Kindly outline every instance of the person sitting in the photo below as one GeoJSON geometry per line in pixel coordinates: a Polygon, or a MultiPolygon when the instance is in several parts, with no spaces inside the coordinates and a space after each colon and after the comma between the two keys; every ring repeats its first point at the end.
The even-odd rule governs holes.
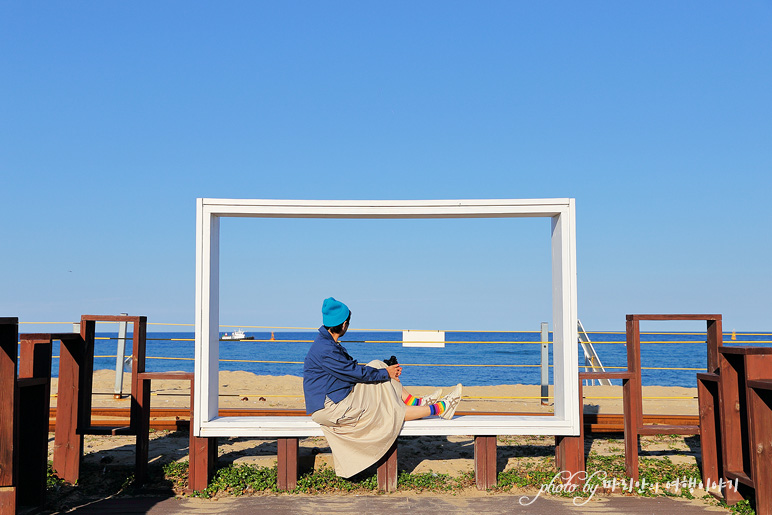
{"type": "Polygon", "coordinates": [[[373,465],[388,452],[398,436],[405,420],[413,420],[431,416],[451,419],[461,399],[462,384],[458,384],[449,394],[441,398],[441,389],[424,398],[411,395],[403,386],[399,378],[403,368],[398,364],[387,366],[383,361],[375,360],[362,367],[338,341],[348,330],[352,311],[343,303],[330,297],[323,301],[322,310],[323,323],[304,360],[303,387],[307,414],[320,425],[332,451],[335,471],[340,477],[350,477],[373,465]]]}

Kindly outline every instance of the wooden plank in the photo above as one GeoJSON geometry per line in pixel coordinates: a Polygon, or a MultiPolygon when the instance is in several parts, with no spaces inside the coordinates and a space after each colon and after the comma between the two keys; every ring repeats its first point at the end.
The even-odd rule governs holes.
{"type": "MultiPolygon", "coordinates": [[[[59,477],[67,482],[76,483],[79,478],[83,444],[83,435],[78,433],[78,422],[81,368],[84,358],[84,346],[83,339],[63,341],[60,347],[57,418],[55,430],[55,438],[53,462],[53,467],[59,477]]],[[[82,332],[85,327],[81,326],[82,332]]]]}
{"type": "Polygon", "coordinates": [[[194,377],[194,373],[189,372],[173,371],[167,372],[144,372],[138,373],[139,380],[148,379],[175,380],[184,380],[191,381],[194,377]]]}
{"type": "Polygon", "coordinates": [[[17,511],[16,506],[16,487],[12,486],[0,486],[0,515],[16,515],[17,511]]]}
{"type": "Polygon", "coordinates": [[[50,383],[50,380],[43,378],[17,378],[17,384],[20,388],[27,387],[40,386],[45,385],[50,383]]]}
{"type": "Polygon", "coordinates": [[[754,389],[759,390],[772,390],[772,380],[768,379],[753,379],[746,382],[747,386],[754,389]]]}
{"type": "Polygon", "coordinates": [[[772,354],[772,347],[760,347],[738,346],[725,346],[720,349],[719,353],[727,355],[731,354],[734,355],[759,355],[772,354]]]}
{"type": "Polygon", "coordinates": [[[746,486],[753,487],[753,480],[748,475],[743,472],[738,472],[728,471],[725,472],[727,479],[732,481],[737,480],[741,483],[746,486]]]}
{"type": "Polygon", "coordinates": [[[699,434],[700,430],[699,426],[668,425],[662,424],[655,425],[642,425],[638,427],[638,435],[655,435],[659,434],[676,435],[694,435],[699,434]]]}
{"type": "Polygon", "coordinates": [[[650,321],[654,320],[665,321],[677,321],[682,320],[701,321],[722,320],[722,314],[633,314],[625,316],[628,321],[637,321],[646,320],[650,321]]]}
{"type": "MultiPolygon", "coordinates": [[[[160,430],[187,430],[190,426],[190,411],[186,408],[155,408],[151,407],[151,413],[150,428],[160,430]]],[[[585,434],[612,433],[624,433],[624,414],[611,414],[583,413],[585,434]]],[[[100,427],[106,426],[113,427],[128,427],[130,412],[129,408],[109,408],[93,407],[92,412],[92,425],[90,431],[98,431],[100,427]]],[[[223,417],[240,416],[287,416],[288,418],[307,417],[305,410],[248,409],[238,408],[221,408],[218,415],[223,417]]],[[[644,424],[656,424],[698,426],[700,418],[696,415],[644,415],[643,420],[644,424]]],[[[56,425],[56,406],[50,409],[49,432],[54,432],[56,425]]],[[[456,412],[456,415],[503,415],[497,412],[456,412]]],[[[546,414],[524,413],[506,413],[512,416],[521,416],[526,415],[541,416],[546,414]]]]}
{"type": "Polygon", "coordinates": [[[277,480],[277,487],[281,490],[293,490],[297,485],[298,458],[299,438],[277,438],[278,453],[277,458],[277,467],[278,471],[277,480]]]}
{"type": "Polygon", "coordinates": [[[755,507],[756,513],[763,514],[772,513],[772,438],[770,438],[770,428],[772,428],[772,390],[751,388],[749,395],[749,411],[752,415],[751,420],[752,438],[750,448],[755,457],[752,473],[755,490],[756,505],[755,507]]]}
{"type": "Polygon", "coordinates": [[[81,315],[81,321],[88,321],[115,322],[127,322],[131,323],[136,322],[139,317],[134,315],[81,315]]]}
{"type": "Polygon", "coordinates": [[[478,490],[486,490],[497,485],[497,436],[475,436],[474,441],[474,460],[475,482],[478,490]]]}
{"type": "MultiPolygon", "coordinates": [[[[744,393],[744,371],[741,371],[743,362],[742,357],[725,351],[730,347],[724,347],[719,354],[720,391],[721,429],[722,457],[725,480],[729,481],[739,474],[746,477],[748,473],[743,470],[743,441],[742,420],[745,416],[744,409],[741,415],[741,403],[740,392],[743,392],[742,404],[745,404],[744,393]]],[[[724,490],[724,500],[731,505],[744,499],[743,492],[728,488],[724,490]]]]}
{"type": "Polygon", "coordinates": [[[136,455],[135,460],[135,476],[138,484],[144,484],[147,480],[147,473],[149,445],[150,415],[151,417],[150,401],[151,379],[142,378],[138,383],[138,388],[136,395],[139,402],[140,412],[139,418],[137,421],[136,455]]]}
{"type": "Polygon", "coordinates": [[[626,325],[627,357],[628,371],[634,375],[623,384],[623,408],[625,415],[625,463],[627,476],[638,481],[639,470],[638,463],[638,429],[641,423],[643,414],[642,409],[642,395],[640,353],[640,324],[635,315],[628,315],[626,325]]]}
{"type": "Polygon", "coordinates": [[[397,440],[376,465],[377,467],[377,481],[379,491],[390,492],[397,490],[398,478],[397,447],[397,440]]]}
{"type": "MultiPolygon", "coordinates": [[[[91,426],[90,418],[91,414],[93,379],[93,369],[95,338],[95,321],[82,321],[80,326],[82,341],[75,343],[82,345],[81,350],[82,354],[80,364],[78,382],[79,386],[78,393],[78,430],[91,426]]],[[[86,433],[79,431],[81,436],[86,433]]]]}
{"type": "Polygon", "coordinates": [[[707,325],[707,371],[711,373],[718,372],[719,364],[718,354],[723,345],[722,319],[719,317],[718,319],[708,320],[707,325]]]}
{"type": "Polygon", "coordinates": [[[579,376],[580,380],[610,379],[628,379],[632,377],[632,372],[579,372],[579,376]]]}
{"type": "Polygon", "coordinates": [[[30,383],[42,380],[41,384],[33,384],[19,389],[18,418],[19,428],[23,428],[18,437],[19,449],[24,449],[24,458],[19,460],[17,490],[17,505],[41,505],[45,499],[47,470],[48,444],[48,423],[50,403],[50,384],[52,353],[52,340],[50,336],[37,340],[28,340],[22,335],[20,350],[21,364],[19,371],[19,378],[30,383]]]}
{"type": "MultiPolygon", "coordinates": [[[[15,468],[14,451],[16,447],[14,440],[16,420],[16,396],[17,388],[16,379],[17,373],[18,319],[6,317],[0,320],[0,444],[0,487],[12,487],[15,483],[15,468]]],[[[15,510],[15,489],[12,496],[9,489],[1,498],[0,502],[7,506],[13,505],[15,510]]]]}
{"type": "Polygon", "coordinates": [[[721,458],[721,442],[720,433],[721,427],[719,397],[718,374],[697,374],[698,380],[699,421],[700,435],[703,484],[710,485],[714,482],[718,482],[723,476],[723,466],[721,458]]]}
{"type": "Polygon", "coordinates": [[[147,318],[144,316],[134,317],[133,329],[132,354],[132,359],[131,392],[130,391],[131,403],[131,419],[130,426],[137,432],[141,414],[141,410],[137,396],[139,389],[139,379],[138,374],[145,372],[146,344],[146,326],[147,318]]]}
{"type": "MultiPolygon", "coordinates": [[[[746,383],[750,380],[758,380],[769,379],[772,371],[772,354],[766,353],[749,353],[744,356],[743,362],[744,366],[744,388],[746,425],[744,434],[747,445],[749,462],[743,464],[748,466],[744,470],[751,478],[756,486],[758,486],[754,472],[759,454],[754,447],[753,442],[761,439],[765,434],[769,434],[769,427],[759,429],[760,433],[758,439],[755,434],[756,430],[753,422],[757,415],[754,411],[754,407],[761,405],[759,404],[750,403],[751,387],[746,383]]],[[[762,419],[765,414],[761,413],[762,419]]],[[[771,353],[772,349],[768,349],[771,353]]]]}

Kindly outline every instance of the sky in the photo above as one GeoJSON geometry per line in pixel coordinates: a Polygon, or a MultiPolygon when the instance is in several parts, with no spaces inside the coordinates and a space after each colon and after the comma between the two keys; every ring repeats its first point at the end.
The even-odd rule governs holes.
{"type": "MultiPolygon", "coordinates": [[[[433,199],[576,198],[578,315],[589,330],[623,330],[627,313],[721,313],[726,331],[772,331],[772,209],[772,5],[771,1],[523,2],[186,2],[1,1],[0,6],[0,218],[0,316],[18,316],[21,322],[71,322],[86,314],[143,314],[153,323],[194,322],[195,198],[318,199],[433,199]]],[[[541,321],[552,322],[548,219],[420,220],[279,220],[229,219],[222,222],[221,323],[247,326],[318,327],[322,299],[332,295],[351,306],[353,329],[538,330],[541,321]]]]}

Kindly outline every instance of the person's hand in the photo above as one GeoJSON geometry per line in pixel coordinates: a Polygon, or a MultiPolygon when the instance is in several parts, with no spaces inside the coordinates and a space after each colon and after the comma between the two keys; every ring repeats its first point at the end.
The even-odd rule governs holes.
{"type": "Polygon", "coordinates": [[[402,368],[399,364],[395,364],[387,367],[388,374],[391,379],[395,379],[399,381],[399,375],[401,374],[402,368]]]}

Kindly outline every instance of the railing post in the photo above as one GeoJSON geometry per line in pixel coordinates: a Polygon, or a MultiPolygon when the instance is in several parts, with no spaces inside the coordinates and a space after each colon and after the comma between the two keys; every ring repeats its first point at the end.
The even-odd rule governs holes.
{"type": "MultiPolygon", "coordinates": [[[[125,358],[125,348],[127,328],[127,322],[122,320],[119,324],[118,339],[116,357],[116,370],[114,394],[114,399],[122,399],[123,377],[123,373],[125,358]]],[[[120,316],[128,316],[128,313],[121,313],[120,316]]]]}
{"type": "Polygon", "coordinates": [[[546,406],[549,402],[548,396],[549,394],[549,362],[548,323],[542,321],[541,326],[541,404],[546,406]]]}

